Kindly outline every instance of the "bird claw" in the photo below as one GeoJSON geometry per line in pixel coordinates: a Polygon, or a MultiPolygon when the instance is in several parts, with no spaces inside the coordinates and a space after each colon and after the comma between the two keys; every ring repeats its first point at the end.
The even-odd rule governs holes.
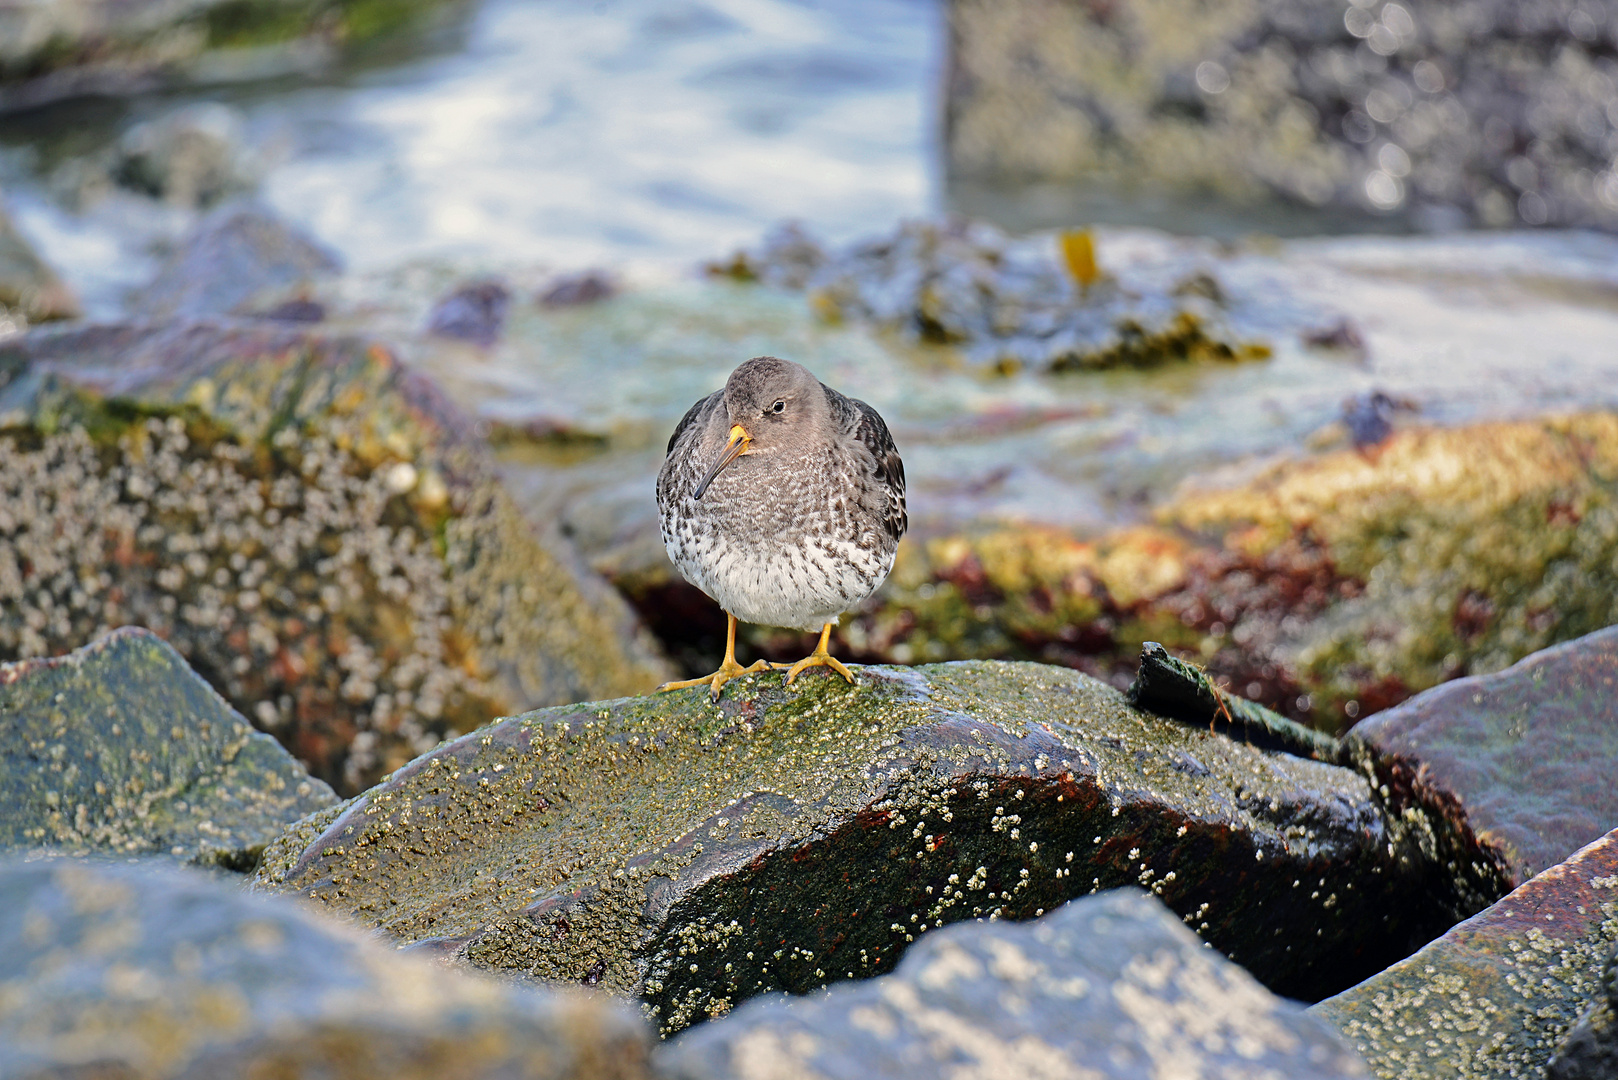
{"type": "Polygon", "coordinates": [[[829,667],[841,675],[852,685],[855,681],[854,675],[845,665],[828,653],[817,651],[789,666],[784,664],[775,666],[787,669],[788,673],[785,680],[785,685],[791,685],[800,673],[810,667],[818,666],[829,667]]]}
{"type": "Polygon", "coordinates": [[[768,661],[760,660],[745,668],[728,657],[726,662],[712,675],[686,680],[666,682],[657,687],[657,692],[661,692],[707,685],[709,689],[711,700],[717,702],[721,695],[722,687],[728,682],[740,676],[770,670],[771,666],[768,661]]]}

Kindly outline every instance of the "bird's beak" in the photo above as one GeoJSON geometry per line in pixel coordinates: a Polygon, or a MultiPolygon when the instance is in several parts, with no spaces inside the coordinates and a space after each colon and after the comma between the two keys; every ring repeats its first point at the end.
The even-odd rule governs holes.
{"type": "Polygon", "coordinates": [[[729,440],[726,447],[705,474],[694,491],[693,498],[700,500],[708,487],[721,471],[739,456],[746,451],[752,438],[740,424],[731,427],[729,440]]]}

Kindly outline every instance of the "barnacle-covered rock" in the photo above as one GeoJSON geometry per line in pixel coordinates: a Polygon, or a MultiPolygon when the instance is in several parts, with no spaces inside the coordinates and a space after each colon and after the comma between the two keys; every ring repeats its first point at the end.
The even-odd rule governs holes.
{"type": "Polygon", "coordinates": [[[977,364],[1000,371],[1142,368],[1179,360],[1233,361],[1269,357],[1270,347],[1230,326],[1225,295],[1205,258],[1164,250],[1155,258],[1137,258],[1104,271],[1095,258],[1094,238],[1087,232],[1012,240],[987,224],[961,221],[938,222],[903,223],[893,236],[859,244],[842,253],[827,253],[799,228],[791,225],[767,237],[757,252],[742,252],[709,268],[712,273],[808,291],[811,305],[823,318],[864,320],[900,330],[923,341],[956,344],[977,364]]]}
{"type": "Polygon", "coordinates": [[[1007,1075],[1133,1080],[1142,1077],[1180,1076],[1228,1080],[1264,1075],[1302,1079],[1368,1076],[1364,1064],[1329,1025],[1267,992],[1245,972],[1211,953],[1160,904],[1136,890],[1120,890],[1072,901],[1032,923],[979,922],[941,929],[915,945],[893,973],[804,1001],[754,1001],[657,1049],[659,1071],[678,1080],[737,1080],[765,1076],[815,1077],[824,1080],[886,1080],[1007,1075]]]}
{"type": "Polygon", "coordinates": [[[526,524],[485,465],[479,446],[430,383],[402,368],[385,347],[363,337],[318,335],[282,327],[179,323],[162,326],[96,326],[57,332],[35,331],[0,345],[0,657],[12,659],[68,652],[122,624],[144,625],[169,641],[223,696],[339,790],[354,791],[453,734],[531,706],[648,689],[669,672],[621,599],[575,559],[564,539],[526,524]]]}
{"type": "Polygon", "coordinates": [[[408,957],[287,899],[252,896],[201,873],[153,863],[0,859],[0,1075],[21,1080],[93,1075],[145,1080],[210,1076],[341,1076],[344,1080],[521,1077],[536,1080],[636,1080],[650,1076],[645,1024],[619,1005],[564,988],[520,988],[450,971],[421,958],[408,957]]]}
{"type": "Polygon", "coordinates": [[[1297,231],[1318,232],[1346,216],[1386,216],[1423,225],[1618,225],[1618,173],[1611,165],[1618,116],[1607,110],[1617,75],[1612,7],[1541,0],[1405,0],[1395,3],[1301,0],[1213,3],[1077,4],[1056,0],[952,0],[944,141],[952,189],[1032,181],[1076,191],[1098,213],[1153,215],[1199,232],[1248,206],[1254,227],[1273,229],[1293,216],[1297,231]],[[1288,216],[1280,199],[1300,209],[1288,216]]]}
{"type": "Polygon", "coordinates": [[[257,731],[186,666],[173,649],[147,630],[122,629],[66,656],[0,665],[0,849],[45,848],[68,853],[162,854],[198,863],[250,869],[265,844],[291,822],[337,801],[329,786],[307,774],[272,738],[257,731]]]}
{"type": "Polygon", "coordinates": [[[697,691],[560,707],[503,720],[426,754],[353,802],[305,819],[265,851],[258,887],[298,893],[410,942],[496,970],[598,985],[640,997],[666,1034],[773,989],[798,992],[891,969],[908,944],[940,925],[978,917],[1030,919],[1091,891],[1128,884],[1147,886],[1199,934],[1279,993],[1312,1000],[1365,976],[1447,927],[1457,883],[1422,859],[1422,815],[1388,820],[1363,774],[1329,764],[1245,745],[1209,730],[1130,709],[1119,692],[1066,668],[985,662],[862,670],[857,685],[811,675],[786,688],[778,672],[733,682],[717,705],[697,691]]]}
{"type": "Polygon", "coordinates": [[[1364,982],[1314,1006],[1312,1011],[1337,1026],[1362,1053],[1375,1075],[1390,1080],[1465,1080],[1541,1075],[1563,1040],[1593,1005],[1606,998],[1606,975],[1618,938],[1618,832],[1612,832],[1530,880],[1486,910],[1455,927],[1414,954],[1364,982]]]}

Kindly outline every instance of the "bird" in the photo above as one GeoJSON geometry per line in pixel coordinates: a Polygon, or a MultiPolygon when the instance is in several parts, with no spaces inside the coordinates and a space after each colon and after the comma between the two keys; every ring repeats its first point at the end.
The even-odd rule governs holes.
{"type": "Polygon", "coordinates": [[[840,617],[874,593],[890,573],[907,523],[904,466],[885,421],[872,406],[827,387],[802,365],[772,356],[758,356],[739,364],[719,390],[692,404],[671,435],[656,487],[661,535],[672,563],[685,579],[716,602],[728,616],[725,659],[711,676],[662,684],[661,691],[706,685],[716,702],[725,683],[744,674],[784,668],[788,685],[809,667],[828,666],[853,684],[855,676],[829,652],[830,633],[840,617]],[[814,652],[791,665],[760,661],[744,669],[734,658],[738,621],[820,633],[814,652]]]}

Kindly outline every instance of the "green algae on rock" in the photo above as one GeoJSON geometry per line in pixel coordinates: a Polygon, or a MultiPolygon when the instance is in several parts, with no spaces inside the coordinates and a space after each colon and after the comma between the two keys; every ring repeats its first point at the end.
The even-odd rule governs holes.
{"type": "Polygon", "coordinates": [[[910,950],[893,973],[802,1001],[756,1000],[657,1049],[654,1061],[671,1080],[728,1080],[780,1075],[817,1080],[902,1080],[971,1076],[1034,1076],[1056,1080],[1131,1080],[1148,1076],[1240,1080],[1260,1075],[1304,1080],[1368,1076],[1367,1069],[1331,1026],[1267,992],[1245,972],[1213,954],[1159,903],[1137,890],[1123,889],[1072,901],[1031,923],[1012,925],[997,921],[957,925],[930,934],[910,950]]]}
{"type": "MultiPolygon", "coordinates": [[[[1157,525],[1116,530],[1087,540],[1052,528],[1013,526],[904,544],[886,589],[838,630],[842,643],[858,658],[888,661],[1005,657],[1060,663],[1126,683],[1143,641],[1155,640],[1203,665],[1214,679],[1290,719],[1333,734],[1373,712],[1454,677],[1498,671],[1538,650],[1618,622],[1618,414],[1596,412],[1445,428],[1399,430],[1374,451],[1342,450],[1275,463],[1231,486],[1192,487],[1156,510],[1157,525]]],[[[755,631],[755,641],[773,650],[774,636],[755,631]]]]}
{"type": "Polygon", "coordinates": [[[1360,1050],[1376,1075],[1386,1080],[1467,1080],[1537,1076],[1591,1003],[1604,995],[1605,974],[1618,941],[1618,831],[1590,844],[1389,969],[1313,1007],[1313,1012],[1336,1025],[1360,1050]]]}
{"type": "Polygon", "coordinates": [[[225,82],[313,71],[328,65],[340,48],[414,25],[453,4],[452,0],[86,0],[80,3],[8,5],[0,10],[0,112],[32,108],[55,101],[84,96],[113,96],[196,83],[225,82]]]}
{"type": "Polygon", "coordinates": [[[0,665],[0,766],[6,798],[0,802],[0,849],[43,848],[74,854],[162,854],[197,863],[250,869],[264,845],[293,821],[337,801],[327,785],[309,776],[270,736],[258,732],[186,666],[173,649],[147,630],[119,630],[66,656],[0,665]]]}
{"type": "Polygon", "coordinates": [[[503,720],[425,755],[345,806],[307,821],[265,851],[257,887],[299,893],[411,943],[494,969],[638,994],[666,1034],[772,989],[804,993],[831,981],[886,972],[915,938],[948,922],[987,916],[1025,920],[1094,890],[1128,884],[1149,887],[1206,939],[1281,994],[1314,998],[1374,971],[1449,924],[1441,892],[1409,838],[1410,822],[1386,822],[1364,776],[1329,764],[1262,750],[1129,708],[1119,692],[1073,671],[1037,665],[987,662],[862,670],[857,687],[814,677],[786,689],[777,673],[738,681],[717,705],[697,691],[560,707],[503,720]]]}
{"type": "Polygon", "coordinates": [[[381,943],[284,899],[251,896],[205,875],[170,866],[82,860],[0,860],[0,1075],[21,1080],[94,1075],[143,1080],[213,1076],[340,1076],[347,1080],[421,1080],[525,1077],[534,1080],[641,1080],[648,1077],[648,1033],[637,1017],[614,1003],[562,988],[519,988],[444,969],[420,958],[401,956],[381,943]]]}
{"type": "Polygon", "coordinates": [[[0,346],[0,659],[67,652],[122,624],[143,624],[164,637],[233,704],[339,790],[356,790],[451,735],[521,708],[651,688],[669,674],[622,601],[574,557],[564,538],[528,527],[492,475],[468,427],[430,384],[403,368],[384,347],[364,337],[316,334],[277,326],[179,322],[30,332],[0,346]]]}
{"type": "Polygon", "coordinates": [[[1151,367],[1184,360],[1232,362],[1268,358],[1270,346],[1240,334],[1229,325],[1224,294],[1211,270],[1195,257],[1132,263],[1111,273],[1098,272],[1091,257],[1080,271],[1057,256],[1061,238],[1010,239],[986,223],[950,222],[904,222],[893,237],[862,243],[839,255],[827,253],[797,227],[788,226],[767,237],[757,253],[742,252],[709,268],[711,273],[808,291],[811,307],[826,319],[864,319],[926,341],[955,344],[978,366],[1009,373],[1025,368],[1056,371],[1151,367]]]}

